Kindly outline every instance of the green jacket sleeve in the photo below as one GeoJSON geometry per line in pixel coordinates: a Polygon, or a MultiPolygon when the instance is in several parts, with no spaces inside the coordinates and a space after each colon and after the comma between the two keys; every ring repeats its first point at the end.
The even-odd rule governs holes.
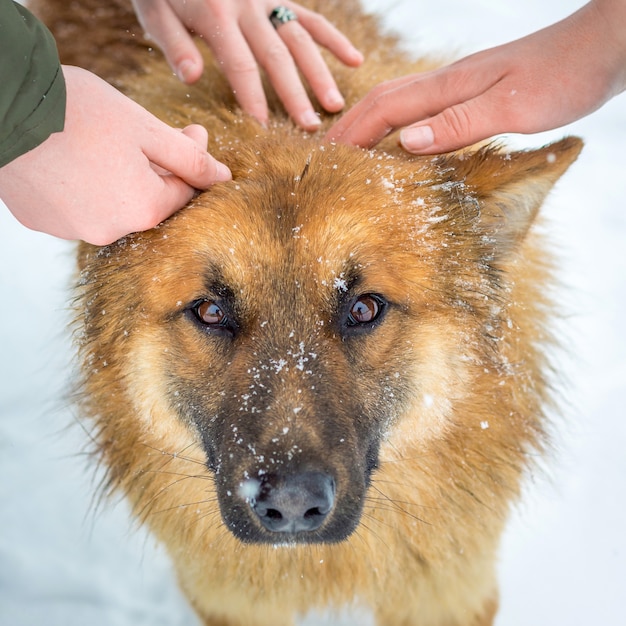
{"type": "Polygon", "coordinates": [[[0,0],[0,167],[39,145],[53,133],[63,130],[66,98],[65,84],[54,39],[46,27],[22,6],[10,0],[0,0]]]}

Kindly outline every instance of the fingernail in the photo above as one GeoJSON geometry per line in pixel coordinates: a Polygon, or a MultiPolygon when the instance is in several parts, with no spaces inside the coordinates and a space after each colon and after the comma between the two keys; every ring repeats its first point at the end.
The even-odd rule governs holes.
{"type": "Polygon", "coordinates": [[[355,65],[360,65],[364,60],[364,55],[357,49],[353,47],[352,50],[353,61],[355,65]]]}
{"type": "Polygon", "coordinates": [[[400,132],[400,143],[404,149],[410,152],[416,152],[430,147],[434,142],[434,134],[432,128],[426,125],[425,126],[421,126],[406,128],[400,132]]]}
{"type": "Polygon", "coordinates": [[[224,182],[232,179],[232,174],[229,168],[224,164],[218,161],[216,164],[216,182],[224,182]]]}
{"type": "Polygon", "coordinates": [[[345,104],[345,100],[341,94],[336,88],[331,88],[326,94],[326,99],[325,97],[326,105],[326,109],[331,112],[339,111],[343,108],[345,104]]]}
{"type": "Polygon", "coordinates": [[[321,121],[318,115],[312,110],[308,110],[302,115],[301,120],[301,124],[304,128],[309,129],[316,128],[321,125],[321,121]]]}
{"type": "Polygon", "coordinates": [[[180,80],[184,82],[188,82],[194,76],[194,72],[196,65],[193,60],[187,59],[181,62],[176,69],[177,76],[180,80]]]}

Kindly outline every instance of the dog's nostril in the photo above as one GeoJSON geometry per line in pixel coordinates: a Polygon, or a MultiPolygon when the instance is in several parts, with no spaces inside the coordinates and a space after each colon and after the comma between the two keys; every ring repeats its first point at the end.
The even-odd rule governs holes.
{"type": "Polygon", "coordinates": [[[275,520],[282,520],[283,516],[281,512],[275,509],[267,509],[265,516],[270,519],[275,520]]]}
{"type": "Polygon", "coordinates": [[[325,515],[326,513],[322,512],[319,507],[315,507],[306,511],[304,515],[305,519],[309,518],[313,518],[325,515]]]}
{"type": "Polygon", "coordinates": [[[277,474],[264,476],[258,497],[250,503],[252,508],[264,527],[271,532],[284,533],[292,533],[313,531],[320,527],[334,506],[335,483],[332,477],[324,473],[311,471],[283,476],[277,474]]]}

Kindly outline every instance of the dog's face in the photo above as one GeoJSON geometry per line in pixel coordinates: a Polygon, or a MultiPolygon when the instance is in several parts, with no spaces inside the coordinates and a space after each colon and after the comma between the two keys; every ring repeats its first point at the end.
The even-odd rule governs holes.
{"type": "MultiPolygon", "coordinates": [[[[242,542],[340,542],[359,525],[366,493],[380,461],[381,449],[414,437],[426,445],[429,437],[442,437],[452,427],[449,408],[471,383],[474,369],[498,360],[493,341],[503,323],[494,303],[502,302],[502,268],[514,257],[545,193],[579,150],[577,142],[564,142],[548,151],[507,157],[487,150],[477,157],[406,160],[334,146],[297,145],[288,150],[272,143],[238,153],[233,182],[213,187],[159,228],[99,250],[83,249],[84,355],[90,366],[84,382],[95,406],[108,441],[115,437],[115,416],[107,416],[106,402],[127,408],[118,428],[134,429],[141,444],[176,454],[196,443],[204,466],[198,472],[211,476],[224,523],[242,542]]],[[[132,462],[109,458],[114,475],[132,462]]]]}

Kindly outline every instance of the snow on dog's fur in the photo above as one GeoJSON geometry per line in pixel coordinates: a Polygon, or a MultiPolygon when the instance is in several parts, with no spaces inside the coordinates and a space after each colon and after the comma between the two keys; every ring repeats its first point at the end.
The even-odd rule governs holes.
{"type": "MultiPolygon", "coordinates": [[[[137,516],[167,546],[183,589],[205,625],[280,626],[309,611],[358,604],[369,606],[382,626],[488,626],[498,607],[494,563],[502,529],[529,460],[546,446],[545,408],[550,402],[550,254],[533,224],[543,199],[580,151],[580,141],[570,138],[536,151],[509,153],[490,147],[432,158],[407,156],[389,141],[373,152],[326,143],[293,127],[273,97],[273,120],[267,130],[238,111],[229,88],[208,55],[206,76],[193,88],[178,83],[160,56],[142,38],[130,7],[120,1],[49,2],[35,4],[56,34],[64,61],[91,67],[169,123],[181,126],[197,121],[209,130],[211,152],[233,170],[233,181],[213,186],[159,227],[102,248],[80,245],[76,313],[81,371],[80,408],[91,428],[99,457],[108,471],[108,489],[124,492],[137,516]]],[[[312,7],[333,18],[367,56],[363,67],[355,71],[331,64],[350,105],[380,80],[429,67],[425,61],[410,61],[351,0],[327,0],[312,7]]]]}

